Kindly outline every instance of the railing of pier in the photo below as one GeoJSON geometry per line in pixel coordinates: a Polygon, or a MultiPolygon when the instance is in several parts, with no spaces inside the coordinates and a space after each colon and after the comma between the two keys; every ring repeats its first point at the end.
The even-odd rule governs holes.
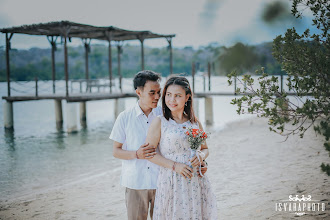
{"type": "MultiPolygon", "coordinates": [[[[54,95],[65,95],[65,80],[55,80],[56,89],[54,94],[53,91],[53,80],[38,80],[37,78],[33,81],[11,81],[11,96],[17,96],[26,95],[31,96],[54,95]]],[[[197,93],[209,93],[207,92],[218,93],[235,94],[235,88],[241,88],[245,87],[238,81],[229,86],[227,76],[211,76],[209,79],[207,72],[198,72],[194,77],[190,75],[185,76],[189,81],[191,85],[194,85],[194,92],[197,93]]],[[[78,95],[81,94],[97,94],[110,93],[109,83],[109,79],[99,79],[87,81],[83,79],[77,80],[70,80],[69,87],[70,94],[78,95]]],[[[122,89],[119,85],[119,77],[113,80],[112,94],[125,93],[134,93],[133,82],[133,78],[122,78],[122,89]]],[[[275,75],[278,79],[279,88],[282,89],[281,84],[283,84],[283,91],[289,91],[288,87],[285,82],[288,76],[275,75]],[[282,77],[282,83],[280,82],[282,77]]],[[[161,84],[162,88],[168,77],[162,77],[161,84]]],[[[256,75],[251,77],[256,81],[260,76],[256,75]]],[[[259,89],[259,85],[255,82],[254,89],[259,89]]],[[[243,76],[239,76],[238,79],[242,80],[243,76]]]]}

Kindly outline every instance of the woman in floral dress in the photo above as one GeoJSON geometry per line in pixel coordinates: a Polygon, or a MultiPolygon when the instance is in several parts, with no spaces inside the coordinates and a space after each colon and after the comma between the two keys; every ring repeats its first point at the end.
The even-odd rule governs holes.
{"type": "Polygon", "coordinates": [[[159,165],[160,167],[157,185],[156,195],[153,216],[153,220],[196,219],[210,220],[217,219],[217,214],[216,199],[208,179],[205,175],[199,178],[197,174],[200,164],[209,154],[206,143],[201,145],[199,154],[191,159],[191,149],[185,133],[187,128],[197,128],[202,129],[201,125],[194,114],[193,107],[193,99],[191,89],[188,81],[185,77],[175,76],[168,79],[164,87],[162,99],[163,115],[153,120],[149,128],[146,142],[153,146],[158,146],[158,154],[153,158],[150,161],[159,165]],[[189,163],[196,169],[190,169],[189,163]]]}

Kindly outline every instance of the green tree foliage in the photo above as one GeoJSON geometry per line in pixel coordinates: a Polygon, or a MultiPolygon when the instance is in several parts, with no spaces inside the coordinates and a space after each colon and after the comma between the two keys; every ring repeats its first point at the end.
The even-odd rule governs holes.
{"type": "Polygon", "coordinates": [[[241,43],[238,43],[233,46],[228,48],[226,47],[220,47],[212,48],[213,53],[215,58],[214,65],[214,70],[215,74],[220,75],[226,75],[232,71],[236,70],[236,73],[240,75],[249,72],[254,72],[254,70],[259,68],[262,66],[268,67],[267,68],[268,73],[276,75],[283,73],[280,65],[275,59],[272,54],[272,43],[264,43],[259,45],[253,46],[245,45],[241,43]]]}
{"type": "MultiPolygon", "coordinates": [[[[290,100],[286,91],[281,91],[277,77],[271,77],[264,72],[264,68],[261,68],[261,75],[258,79],[258,86],[261,88],[255,89],[254,79],[249,75],[245,75],[241,81],[235,72],[229,73],[229,84],[231,84],[233,79],[239,80],[242,84],[246,83],[246,87],[242,89],[238,88],[237,93],[246,94],[239,98],[232,99],[232,104],[237,105],[239,114],[246,112],[269,118],[270,130],[283,135],[287,136],[299,133],[300,137],[302,138],[306,130],[313,126],[314,130],[325,137],[324,147],[330,152],[330,146],[329,142],[330,134],[329,118],[330,102],[330,65],[329,61],[330,49],[330,36],[328,32],[330,23],[330,2],[326,0],[293,0],[292,13],[299,19],[302,15],[300,9],[307,8],[311,10],[314,18],[313,23],[320,32],[316,34],[311,35],[308,29],[301,35],[296,32],[295,28],[288,29],[284,36],[279,36],[274,39],[273,46],[273,55],[281,65],[283,69],[288,75],[287,85],[289,89],[296,93],[296,98],[299,102],[298,104],[290,100]],[[293,125],[288,130],[288,123],[293,125]]],[[[330,165],[322,163],[321,169],[330,176],[330,165]]]]}
{"type": "Polygon", "coordinates": [[[225,48],[223,53],[219,56],[219,60],[222,64],[222,69],[226,72],[230,72],[236,69],[236,71],[240,74],[241,74],[245,71],[250,71],[258,61],[258,57],[256,53],[254,52],[254,48],[244,45],[241,43],[237,43],[237,44],[230,48],[225,48]]]}

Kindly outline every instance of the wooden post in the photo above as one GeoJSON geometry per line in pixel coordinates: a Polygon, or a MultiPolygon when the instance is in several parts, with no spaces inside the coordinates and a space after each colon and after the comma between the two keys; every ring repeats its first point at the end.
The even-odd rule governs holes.
{"type": "Polygon", "coordinates": [[[208,62],[208,84],[209,82],[208,86],[208,90],[211,91],[211,64],[212,63],[208,62]]]}
{"type": "Polygon", "coordinates": [[[38,79],[39,78],[35,77],[35,94],[37,98],[38,96],[38,79]]]}
{"type": "Polygon", "coordinates": [[[13,35],[13,33],[11,33],[8,37],[8,33],[6,33],[6,61],[7,83],[7,96],[9,97],[11,96],[10,85],[10,56],[9,51],[11,48],[11,46],[10,41],[13,35]]]}
{"type": "Polygon", "coordinates": [[[66,89],[66,95],[68,98],[69,94],[68,83],[69,78],[68,67],[68,61],[67,46],[67,34],[65,34],[64,39],[64,67],[65,73],[66,89]]]}
{"type": "Polygon", "coordinates": [[[88,83],[89,77],[89,68],[88,59],[88,55],[90,51],[90,41],[91,41],[90,39],[88,43],[87,39],[84,40],[85,54],[85,75],[86,83],[88,83]]]}
{"type": "Polygon", "coordinates": [[[78,131],[77,118],[77,103],[68,103],[68,101],[66,105],[67,113],[67,132],[70,133],[74,133],[78,131]]]}
{"type": "Polygon", "coordinates": [[[111,41],[109,41],[109,47],[108,45],[109,55],[109,72],[110,88],[110,93],[112,93],[112,52],[111,41]]]}
{"type": "Polygon", "coordinates": [[[138,39],[140,40],[141,44],[141,70],[144,70],[145,67],[144,62],[144,36],[139,36],[138,39]]]}
{"type": "Polygon", "coordinates": [[[173,53],[172,48],[172,37],[167,37],[169,38],[166,38],[169,44],[170,56],[170,74],[173,74],[173,55],[172,51],[173,53]]]}
{"type": "Polygon", "coordinates": [[[55,73],[56,69],[55,71],[55,53],[56,45],[55,41],[52,45],[52,75],[53,87],[53,91],[54,95],[56,91],[55,80],[56,80],[55,73]]]}
{"type": "Polygon", "coordinates": [[[54,100],[55,108],[55,115],[56,123],[56,127],[58,131],[63,129],[63,120],[62,105],[62,101],[60,99],[56,99],[54,100]]]}
{"type": "Polygon", "coordinates": [[[55,61],[55,57],[56,45],[57,35],[56,37],[52,36],[47,36],[47,38],[48,40],[51,45],[52,51],[51,49],[52,65],[52,73],[53,89],[53,93],[54,95],[56,91],[55,82],[56,78],[55,74],[56,76],[55,61]]]}
{"type": "Polygon", "coordinates": [[[237,87],[236,82],[237,84],[237,80],[235,76],[234,81],[234,95],[237,95],[236,91],[237,87]]]}
{"type": "Polygon", "coordinates": [[[3,104],[4,120],[4,128],[9,130],[13,130],[14,129],[14,125],[13,110],[13,102],[5,101],[3,104]]]}
{"type": "Polygon", "coordinates": [[[112,33],[111,31],[107,31],[106,34],[108,41],[109,45],[108,46],[108,55],[109,71],[109,76],[110,84],[109,82],[110,89],[110,93],[112,93],[112,76],[113,78],[112,71],[112,49],[111,45],[112,37],[112,33]]]}
{"type": "Polygon", "coordinates": [[[206,89],[206,81],[204,73],[203,75],[203,90],[205,93],[206,89]]]}
{"type": "Polygon", "coordinates": [[[213,125],[213,102],[212,97],[206,97],[205,100],[205,119],[206,125],[213,125]]]}
{"type": "Polygon", "coordinates": [[[80,123],[82,128],[87,128],[87,124],[86,109],[86,102],[80,102],[80,123]]]}
{"type": "Polygon", "coordinates": [[[118,70],[119,84],[119,88],[122,93],[122,83],[121,68],[121,62],[120,62],[122,47],[119,43],[118,41],[117,50],[117,54],[118,70]]]}
{"type": "Polygon", "coordinates": [[[281,93],[283,93],[283,75],[282,71],[280,76],[281,82],[281,93]]]}
{"type": "Polygon", "coordinates": [[[68,98],[69,94],[69,87],[68,83],[69,79],[68,64],[68,57],[67,46],[67,42],[69,35],[68,37],[71,27],[67,25],[63,27],[62,32],[62,36],[64,39],[64,70],[65,74],[66,88],[66,95],[68,98]]]}
{"type": "Polygon", "coordinates": [[[192,62],[192,81],[193,93],[195,93],[195,64],[196,63],[192,62]]]}

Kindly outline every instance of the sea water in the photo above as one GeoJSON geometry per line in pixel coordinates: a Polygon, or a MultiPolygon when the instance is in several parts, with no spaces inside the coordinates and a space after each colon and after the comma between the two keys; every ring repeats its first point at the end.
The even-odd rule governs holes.
{"type": "MultiPolygon", "coordinates": [[[[66,133],[66,102],[62,100],[63,118],[64,122],[63,131],[56,131],[54,100],[47,100],[16,102],[13,104],[14,114],[14,132],[5,131],[3,123],[3,99],[0,105],[0,202],[11,200],[72,182],[104,172],[108,172],[121,166],[120,160],[116,159],[112,156],[112,141],[108,138],[115,120],[114,113],[114,100],[91,101],[87,102],[87,129],[80,129],[78,133],[70,134],[66,133]]],[[[213,96],[214,126],[205,128],[212,131],[223,129],[227,123],[249,117],[236,114],[236,106],[230,105],[231,100],[236,96],[213,96]]],[[[212,77],[212,91],[234,92],[233,87],[228,86],[226,77],[212,77]]],[[[18,84],[13,83],[12,95],[23,95],[19,92],[26,90],[28,94],[34,94],[34,82],[22,82],[18,84]]],[[[39,95],[52,93],[52,81],[42,81],[40,85],[39,95]]],[[[123,90],[129,92],[134,92],[132,85],[132,79],[123,79],[123,90]]],[[[205,120],[204,113],[204,99],[199,99],[199,118],[203,124],[205,120]]],[[[57,94],[64,94],[65,81],[57,81],[57,94]]],[[[125,102],[126,108],[135,106],[137,98],[126,98],[125,102]]],[[[0,83],[0,96],[7,96],[7,83],[0,83]]],[[[196,91],[203,91],[203,81],[200,76],[196,81],[196,91]]],[[[79,85],[73,85],[72,92],[79,92],[79,85]]]]}

